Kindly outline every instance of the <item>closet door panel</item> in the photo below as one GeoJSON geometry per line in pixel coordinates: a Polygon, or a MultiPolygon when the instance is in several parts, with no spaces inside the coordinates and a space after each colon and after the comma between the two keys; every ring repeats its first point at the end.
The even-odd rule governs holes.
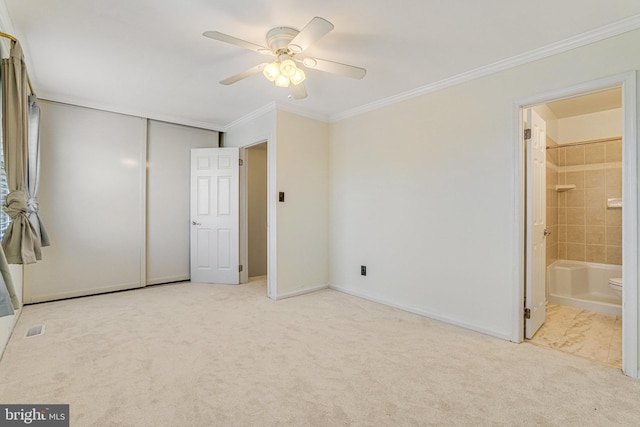
{"type": "Polygon", "coordinates": [[[147,219],[148,223],[147,246],[147,284],[167,283],[176,281],[189,280],[190,270],[190,245],[189,241],[190,225],[190,157],[192,148],[211,148],[218,147],[218,132],[150,120],[148,131],[148,206],[147,219]]]}
{"type": "Polygon", "coordinates": [[[145,119],[52,102],[41,102],[41,173],[39,193],[40,215],[50,236],[51,246],[43,248],[43,260],[27,267],[25,281],[25,302],[37,302],[132,288],[143,286],[144,270],[144,233],[145,119]]]}

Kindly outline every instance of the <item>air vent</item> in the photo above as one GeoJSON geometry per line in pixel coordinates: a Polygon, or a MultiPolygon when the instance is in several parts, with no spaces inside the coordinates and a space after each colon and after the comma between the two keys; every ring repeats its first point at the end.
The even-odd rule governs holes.
{"type": "Polygon", "coordinates": [[[42,335],[44,332],[44,325],[38,325],[29,328],[26,333],[25,338],[30,337],[42,335]]]}

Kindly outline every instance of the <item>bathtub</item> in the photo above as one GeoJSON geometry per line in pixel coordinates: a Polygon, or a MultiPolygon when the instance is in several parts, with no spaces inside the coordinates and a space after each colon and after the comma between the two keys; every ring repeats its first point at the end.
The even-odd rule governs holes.
{"type": "Polygon", "coordinates": [[[621,299],[609,288],[608,279],[615,277],[622,277],[622,266],[566,260],[558,260],[547,267],[548,302],[566,305],[618,316],[622,315],[621,299]]]}

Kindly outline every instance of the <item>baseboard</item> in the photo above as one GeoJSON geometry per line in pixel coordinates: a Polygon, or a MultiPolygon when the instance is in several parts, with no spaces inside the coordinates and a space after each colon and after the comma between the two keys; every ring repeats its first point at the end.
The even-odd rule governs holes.
{"type": "Polygon", "coordinates": [[[445,316],[414,307],[411,307],[400,304],[381,298],[371,296],[361,292],[356,291],[336,285],[329,285],[329,288],[334,290],[360,298],[392,307],[415,314],[416,314],[469,330],[493,337],[508,341],[512,341],[512,337],[510,335],[501,333],[483,328],[445,316]]]}
{"type": "Polygon", "coordinates": [[[147,281],[147,285],[154,285],[171,283],[178,282],[189,281],[191,276],[187,275],[181,275],[179,276],[173,276],[148,280],[147,281]]]}
{"type": "Polygon", "coordinates": [[[46,295],[32,296],[32,303],[36,303],[53,301],[78,297],[90,296],[113,292],[120,291],[137,289],[145,286],[144,284],[136,283],[124,283],[126,284],[121,284],[103,287],[102,288],[86,289],[56,294],[46,295]]]}
{"type": "Polygon", "coordinates": [[[320,285],[312,286],[289,292],[281,293],[278,292],[275,299],[276,301],[301,295],[314,292],[320,290],[329,288],[329,284],[322,284],[320,285]]]}

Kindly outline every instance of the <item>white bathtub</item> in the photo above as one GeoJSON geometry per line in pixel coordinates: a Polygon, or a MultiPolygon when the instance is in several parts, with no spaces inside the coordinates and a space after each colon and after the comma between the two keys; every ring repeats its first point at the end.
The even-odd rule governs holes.
{"type": "Polygon", "coordinates": [[[609,288],[608,279],[616,277],[622,277],[622,266],[614,265],[565,260],[559,260],[547,267],[547,281],[549,293],[548,302],[582,308],[597,312],[619,316],[622,315],[621,299],[609,288]]]}

